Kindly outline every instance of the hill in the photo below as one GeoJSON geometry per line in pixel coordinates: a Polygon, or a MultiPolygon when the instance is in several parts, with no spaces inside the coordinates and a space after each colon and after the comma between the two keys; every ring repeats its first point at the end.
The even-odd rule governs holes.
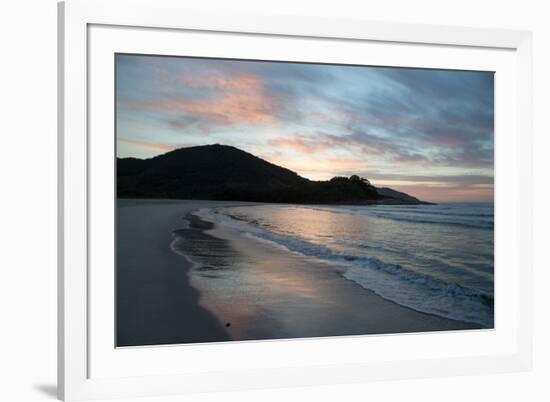
{"type": "Polygon", "coordinates": [[[385,187],[376,188],[379,195],[388,201],[387,203],[390,203],[390,200],[396,200],[396,203],[401,203],[406,202],[412,204],[428,204],[425,202],[421,201],[417,198],[403,192],[398,191],[390,188],[385,187]]]}
{"type": "Polygon", "coordinates": [[[392,203],[423,203],[414,197],[386,188],[382,193],[367,180],[357,176],[345,177],[336,177],[327,181],[311,181],[286,168],[273,164],[235,147],[217,144],[177,149],[149,159],[125,158],[117,158],[117,192],[119,197],[128,198],[160,198],[224,200],[291,203],[347,203],[352,204],[383,203],[387,200],[392,203]]]}

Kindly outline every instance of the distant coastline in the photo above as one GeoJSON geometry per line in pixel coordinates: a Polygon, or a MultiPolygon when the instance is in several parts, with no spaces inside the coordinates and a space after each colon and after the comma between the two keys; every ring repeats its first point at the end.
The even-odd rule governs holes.
{"type": "MultiPolygon", "coordinates": [[[[269,204],[289,204],[308,205],[343,206],[347,205],[352,206],[385,205],[438,205],[438,203],[423,201],[416,201],[418,202],[396,199],[384,198],[382,199],[374,200],[352,201],[332,202],[328,203],[322,202],[296,202],[286,201],[288,202],[280,201],[259,201],[235,200],[239,202],[249,202],[256,203],[254,202],[269,204]]],[[[120,200],[152,200],[150,199],[181,201],[199,201],[203,200],[210,201],[233,201],[231,200],[214,199],[194,198],[159,197],[141,196],[133,196],[119,195],[116,197],[120,200]]]]}
{"type": "Polygon", "coordinates": [[[371,184],[368,179],[355,175],[348,177],[337,176],[325,181],[313,181],[303,177],[288,169],[278,166],[232,146],[216,144],[212,145],[182,148],[149,159],[123,158],[117,159],[117,193],[119,198],[148,198],[194,200],[241,201],[275,203],[346,205],[415,205],[432,203],[420,200],[408,194],[388,188],[379,188],[371,184]]]}

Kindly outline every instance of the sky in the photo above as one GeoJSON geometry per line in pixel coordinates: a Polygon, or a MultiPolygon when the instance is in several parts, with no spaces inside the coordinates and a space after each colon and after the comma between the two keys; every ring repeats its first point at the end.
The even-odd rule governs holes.
{"type": "Polygon", "coordinates": [[[436,202],[493,201],[494,163],[494,76],[492,72],[483,72],[272,62],[117,54],[116,59],[116,132],[118,157],[148,158],[182,147],[212,144],[232,145],[313,180],[322,180],[355,174],[368,178],[373,184],[406,192],[423,200],[436,202]]]}

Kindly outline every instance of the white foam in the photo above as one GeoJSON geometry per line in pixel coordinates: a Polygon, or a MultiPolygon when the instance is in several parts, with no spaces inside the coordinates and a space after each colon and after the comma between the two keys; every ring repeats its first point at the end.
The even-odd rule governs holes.
{"type": "Polygon", "coordinates": [[[483,294],[477,291],[442,281],[408,269],[396,264],[389,264],[372,257],[335,254],[327,247],[320,244],[314,244],[297,237],[279,234],[267,230],[258,225],[249,223],[232,217],[212,208],[204,208],[195,213],[200,218],[219,225],[238,231],[241,235],[259,242],[310,258],[332,265],[337,264],[345,267],[344,277],[373,292],[384,298],[415,310],[465,322],[475,323],[485,327],[493,327],[493,315],[492,296],[483,294]]]}

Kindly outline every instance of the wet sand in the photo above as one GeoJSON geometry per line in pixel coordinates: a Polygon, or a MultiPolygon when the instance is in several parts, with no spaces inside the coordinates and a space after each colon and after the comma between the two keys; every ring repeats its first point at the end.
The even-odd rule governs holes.
{"type": "Polygon", "coordinates": [[[192,264],[169,248],[174,238],[173,230],[183,227],[185,223],[182,218],[190,211],[196,209],[196,202],[140,200],[124,200],[118,200],[117,211],[116,299],[116,346],[127,346],[222,341],[230,340],[230,336],[215,316],[198,304],[199,292],[190,286],[188,274],[192,264]]]}
{"type": "Polygon", "coordinates": [[[195,215],[190,219],[196,229],[212,237],[209,244],[216,244],[216,258],[196,258],[196,267],[191,273],[191,284],[201,291],[201,304],[230,326],[226,328],[233,339],[242,340],[394,333],[421,332],[479,328],[479,326],[419,312],[387,300],[343,277],[344,267],[309,258],[289,251],[275,244],[244,236],[236,230],[226,226],[212,225],[195,215]]]}
{"type": "Polygon", "coordinates": [[[119,346],[263,339],[435,331],[477,328],[476,325],[446,319],[418,312],[384,299],[342,276],[343,268],[307,258],[274,245],[245,236],[230,227],[215,225],[198,216],[190,213],[204,207],[241,204],[225,202],[196,201],[118,200],[117,301],[117,342],[119,346]]]}

